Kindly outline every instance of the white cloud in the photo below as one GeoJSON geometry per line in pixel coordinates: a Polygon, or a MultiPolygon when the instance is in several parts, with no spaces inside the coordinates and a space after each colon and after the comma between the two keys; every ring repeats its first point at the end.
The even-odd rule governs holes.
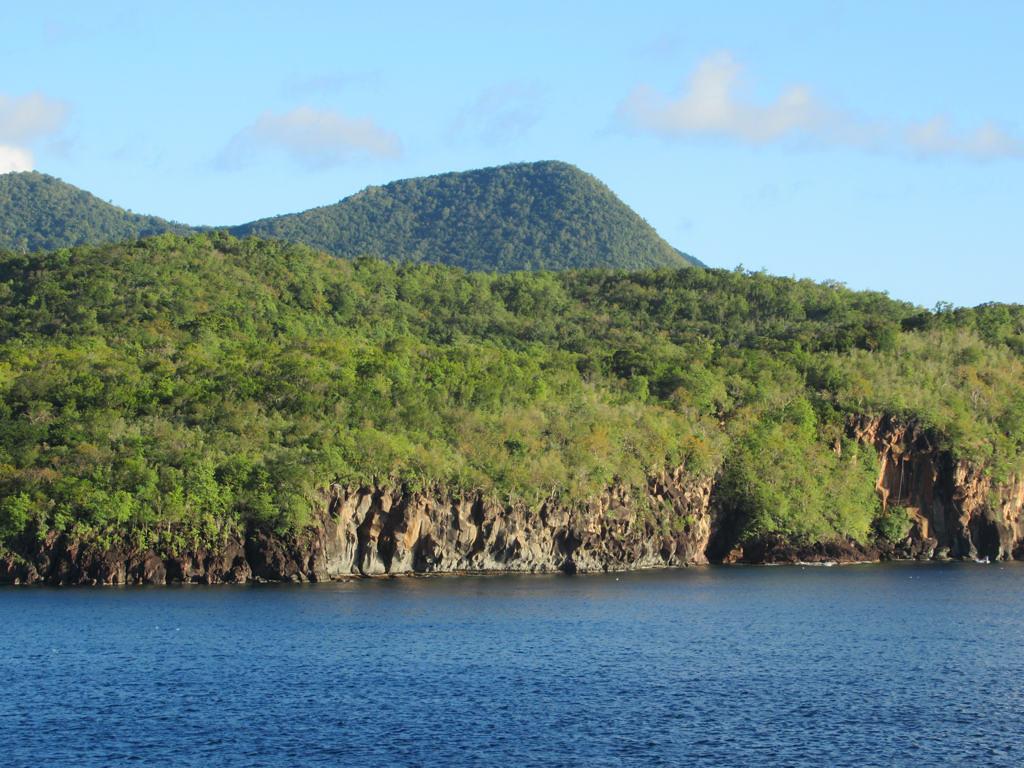
{"type": "Polygon", "coordinates": [[[951,128],[947,119],[942,117],[936,117],[925,122],[911,125],[905,131],[905,142],[910,149],[922,155],[961,155],[981,159],[990,159],[1002,157],[1024,157],[1024,140],[1011,135],[992,123],[987,123],[967,134],[958,134],[951,128]]]}
{"type": "Polygon", "coordinates": [[[983,159],[1024,156],[1023,141],[990,123],[968,133],[957,133],[943,118],[933,118],[917,124],[901,126],[881,121],[868,121],[823,102],[806,85],[796,84],[786,87],[772,100],[761,103],[748,98],[742,89],[743,69],[728,52],[720,52],[701,60],[679,95],[669,97],[647,86],[637,86],[618,107],[617,118],[631,128],[670,138],[697,136],[718,137],[756,145],[782,142],[854,147],[869,149],[899,149],[921,155],[949,155],[983,159]]]}
{"type": "Polygon", "coordinates": [[[70,110],[65,103],[50,99],[37,92],[21,97],[11,97],[0,94],[0,141],[15,143],[29,142],[58,132],[63,126],[70,110]]]}
{"type": "Polygon", "coordinates": [[[819,132],[832,120],[832,116],[813,96],[807,87],[799,85],[788,87],[773,102],[761,104],[745,101],[737,93],[742,71],[740,66],[728,52],[722,52],[706,58],[699,63],[682,95],[675,99],[668,98],[645,86],[637,87],[620,107],[620,115],[637,127],[668,136],[699,134],[728,137],[752,143],[764,143],[808,133],[819,132]]]}
{"type": "Polygon", "coordinates": [[[37,92],[26,96],[16,97],[0,94],[0,173],[31,170],[33,166],[33,153],[26,145],[54,135],[62,130],[69,114],[69,108],[65,103],[48,98],[37,92]]]}
{"type": "Polygon", "coordinates": [[[359,156],[390,158],[401,156],[401,146],[397,136],[382,128],[369,118],[352,118],[331,110],[318,110],[303,105],[283,114],[265,112],[252,124],[236,134],[215,161],[222,167],[231,168],[246,164],[262,149],[274,149],[282,151],[298,163],[313,168],[322,168],[337,165],[359,156]]]}
{"type": "Polygon", "coordinates": [[[32,154],[29,150],[15,146],[5,145],[0,145],[0,174],[12,172],[29,171],[33,169],[33,158],[32,154]]]}
{"type": "Polygon", "coordinates": [[[508,143],[525,135],[543,116],[543,96],[540,88],[530,84],[511,82],[493,86],[482,91],[477,99],[462,110],[452,125],[450,134],[453,139],[473,138],[492,145],[508,143]]]}

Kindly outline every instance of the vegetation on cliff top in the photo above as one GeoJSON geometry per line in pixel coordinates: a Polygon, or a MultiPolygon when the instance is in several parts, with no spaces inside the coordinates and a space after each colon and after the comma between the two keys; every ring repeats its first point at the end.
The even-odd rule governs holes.
{"type": "Polygon", "coordinates": [[[950,450],[1004,472],[1017,467],[1024,438],[1024,372],[1019,355],[1023,316],[1019,307],[929,313],[879,294],[737,271],[681,269],[482,274],[444,266],[336,259],[302,246],[210,233],[184,238],[168,234],[135,243],[0,257],[0,542],[51,528],[103,535],[129,532],[141,541],[169,549],[249,525],[288,529],[302,524],[323,485],[385,479],[491,493],[503,498],[585,500],[613,481],[639,486],[647,473],[682,464],[695,474],[719,473],[722,499],[741,514],[742,537],[774,532],[803,540],[843,535],[863,540],[878,529],[874,457],[845,438],[846,414],[887,412],[918,419],[946,438],[950,450]]]}

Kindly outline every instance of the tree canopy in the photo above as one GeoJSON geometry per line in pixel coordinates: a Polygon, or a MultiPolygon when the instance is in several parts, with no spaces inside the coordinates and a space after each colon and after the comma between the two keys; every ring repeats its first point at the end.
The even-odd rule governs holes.
{"type": "Polygon", "coordinates": [[[875,459],[845,437],[847,415],[888,413],[921,422],[955,454],[999,474],[1019,471],[1024,450],[1024,376],[1019,349],[1021,308],[986,306],[967,312],[928,312],[879,294],[746,272],[691,269],[484,273],[437,265],[334,258],[307,247],[213,232],[185,237],[168,234],[129,243],[0,256],[0,539],[53,529],[138,538],[167,549],[252,524],[286,530],[303,526],[318,490],[333,482],[360,484],[376,480],[491,494],[504,499],[586,501],[614,481],[640,487],[649,473],[684,464],[694,475],[717,476],[724,501],[740,513],[743,537],[772,532],[803,540],[848,536],[860,540],[885,527],[874,493],[875,459]]]}
{"type": "Polygon", "coordinates": [[[91,243],[115,242],[153,235],[168,231],[185,234],[192,228],[153,216],[135,214],[113,205],[56,178],[38,172],[0,173],[0,248],[24,252],[53,249],[91,243]]]}
{"type": "Polygon", "coordinates": [[[526,163],[398,181],[379,187],[370,187],[338,203],[300,213],[261,220],[231,229],[238,236],[255,235],[305,243],[342,257],[374,256],[388,260],[451,264],[473,270],[502,271],[596,267],[636,268],[686,265],[695,262],[666,243],[653,228],[594,177],[565,162],[526,163]]]}
{"type": "MultiPolygon", "coordinates": [[[[375,256],[390,261],[443,263],[481,271],[548,270],[590,267],[638,268],[700,264],[663,241],[653,228],[594,177],[564,162],[520,164],[392,182],[382,187],[371,187],[332,205],[225,228],[237,236],[256,235],[309,245],[341,257],[375,256]]],[[[180,234],[210,230],[128,212],[58,179],[35,172],[0,174],[0,248],[23,252],[131,240],[168,231],[180,234]]]]}

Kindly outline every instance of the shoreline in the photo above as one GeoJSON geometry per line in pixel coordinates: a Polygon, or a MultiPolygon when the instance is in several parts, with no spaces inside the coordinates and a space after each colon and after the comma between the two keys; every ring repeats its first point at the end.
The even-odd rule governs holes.
{"type": "Polygon", "coordinates": [[[973,559],[941,559],[890,558],[838,561],[749,562],[719,563],[693,563],[677,565],[653,565],[612,569],[569,572],[560,569],[544,570],[506,569],[422,571],[376,574],[353,574],[323,579],[276,579],[255,578],[240,582],[191,580],[170,580],[159,583],[135,581],[118,582],[100,581],[56,582],[40,579],[32,581],[0,580],[0,588],[42,587],[47,588],[116,588],[219,587],[310,586],[336,584],[351,584],[407,580],[452,580],[470,577],[476,578],[521,576],[526,577],[538,576],[576,578],[671,572],[773,568],[794,569],[825,569],[838,567],[842,569],[859,566],[981,566],[1015,564],[1021,561],[1011,560],[986,562],[973,559]]]}

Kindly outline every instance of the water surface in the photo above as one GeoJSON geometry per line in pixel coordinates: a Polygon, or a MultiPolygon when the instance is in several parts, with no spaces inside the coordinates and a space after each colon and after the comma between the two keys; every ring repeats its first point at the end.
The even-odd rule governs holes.
{"type": "Polygon", "coordinates": [[[0,745],[5,765],[378,766],[974,765],[1024,765],[1024,566],[902,565],[829,568],[709,568],[585,577],[510,576],[403,579],[312,586],[0,589],[0,622],[6,641],[0,664],[0,745]]]}

